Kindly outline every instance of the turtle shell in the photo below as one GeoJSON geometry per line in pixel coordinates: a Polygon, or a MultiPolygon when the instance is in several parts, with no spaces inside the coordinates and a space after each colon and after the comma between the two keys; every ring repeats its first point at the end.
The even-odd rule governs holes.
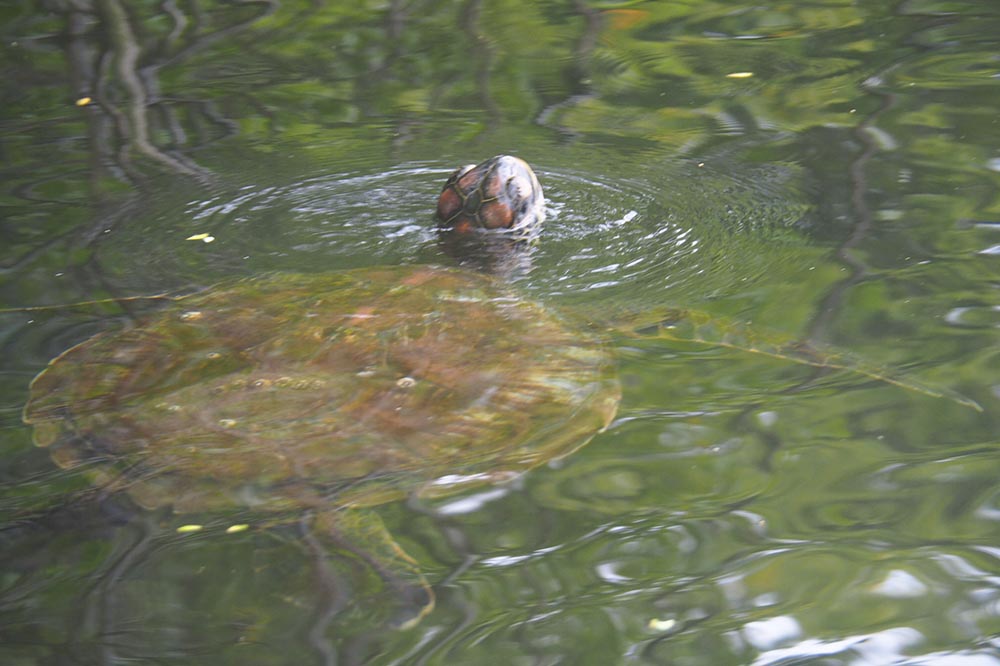
{"type": "Polygon", "coordinates": [[[620,395],[611,357],[595,337],[575,329],[538,303],[516,297],[487,276],[460,270],[431,267],[391,267],[315,275],[281,274],[240,281],[177,300],[126,330],[100,334],[59,355],[32,383],[24,418],[35,427],[36,444],[50,448],[55,462],[64,467],[83,465],[97,483],[126,491],[143,507],[171,505],[180,512],[247,506],[272,509],[377,505],[411,493],[444,494],[468,483],[496,480],[574,451],[612,420],[620,395]]]}

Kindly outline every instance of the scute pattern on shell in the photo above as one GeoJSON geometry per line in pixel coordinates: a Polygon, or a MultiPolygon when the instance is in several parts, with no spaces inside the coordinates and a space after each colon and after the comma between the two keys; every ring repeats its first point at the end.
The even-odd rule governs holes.
{"type": "Polygon", "coordinates": [[[392,267],[316,275],[276,275],[246,280],[180,299],[130,329],[98,335],[58,356],[33,382],[24,420],[35,425],[36,441],[63,467],[85,464],[97,483],[126,490],[144,507],[171,505],[179,512],[242,506],[290,509],[313,506],[378,504],[414,492],[442,494],[455,489],[446,479],[483,481],[518,472],[573,451],[610,422],[620,397],[611,356],[595,338],[570,327],[539,304],[513,296],[487,276],[459,270],[430,267],[392,267]]]}

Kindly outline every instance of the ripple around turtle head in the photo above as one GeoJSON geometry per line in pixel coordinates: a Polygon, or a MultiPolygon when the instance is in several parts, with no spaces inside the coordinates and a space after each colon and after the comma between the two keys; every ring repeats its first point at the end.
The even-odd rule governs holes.
{"type": "MultiPolygon", "coordinates": [[[[117,225],[102,237],[98,250],[99,263],[115,276],[125,291],[137,293],[211,283],[225,277],[275,271],[319,271],[368,266],[450,262],[437,246],[432,211],[441,186],[455,166],[438,163],[410,163],[374,172],[330,173],[291,183],[266,185],[248,184],[191,199],[189,191],[162,192],[143,212],[117,225]]],[[[802,214],[802,206],[788,196],[778,196],[781,177],[717,171],[702,165],[675,162],[620,178],[564,169],[537,169],[546,192],[548,217],[529,274],[521,277],[519,287],[538,297],[596,302],[608,299],[663,297],[665,290],[695,297],[749,283],[767,269],[759,259],[763,243],[774,244],[774,229],[786,229],[802,214]]]]}
{"type": "Polygon", "coordinates": [[[532,290],[543,291],[552,297],[575,296],[599,298],[604,292],[643,283],[651,272],[663,272],[667,284],[682,282],[698,269],[700,246],[699,240],[693,237],[691,228],[678,221],[662,206],[656,191],[649,184],[628,179],[611,180],[571,171],[543,173],[547,204],[547,222],[531,276],[532,290]]]}
{"type": "Polygon", "coordinates": [[[444,261],[436,250],[432,216],[434,203],[451,167],[408,164],[374,173],[330,173],[291,183],[271,185],[246,184],[235,189],[217,191],[200,198],[179,200],[180,194],[161,193],[152,208],[103,237],[98,254],[104,266],[113,267],[130,288],[140,291],[163,285],[208,284],[223,277],[272,271],[322,271],[373,265],[416,263],[422,261],[444,261]],[[206,234],[211,242],[197,240],[206,234]]]}
{"type": "Polygon", "coordinates": [[[527,289],[553,298],[646,305],[694,300],[747,287],[766,273],[765,246],[773,257],[775,250],[791,251],[804,245],[793,229],[804,214],[807,207],[794,197],[794,189],[786,188],[782,171],[759,169],[740,174],[718,171],[702,163],[681,162],[639,171],[629,178],[607,178],[565,170],[540,173],[546,193],[548,217],[527,289]]]}

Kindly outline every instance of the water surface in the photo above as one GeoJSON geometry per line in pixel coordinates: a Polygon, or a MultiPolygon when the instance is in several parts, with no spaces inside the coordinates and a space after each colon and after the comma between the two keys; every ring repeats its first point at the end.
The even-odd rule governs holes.
{"type": "Polygon", "coordinates": [[[727,2],[608,2],[176,3],[140,7],[111,0],[100,3],[14,3],[0,11],[3,162],[0,316],[0,520],[0,658],[4,663],[315,664],[1000,664],[1000,408],[998,404],[1000,93],[1000,10],[984,2],[811,2],[767,7],[727,2]],[[605,335],[618,357],[624,394],[617,420],[582,451],[511,483],[433,501],[396,502],[380,509],[383,520],[435,585],[438,608],[413,630],[390,628],[391,596],[351,553],[325,552],[295,523],[225,535],[228,517],[200,515],[201,533],[175,531],[192,518],[138,510],[122,497],[101,497],[79,471],[57,469],[20,420],[30,380],[52,357],[97,332],[126,325],[151,304],[121,298],[187,292],[236,276],[448,261],[433,238],[433,200],[453,167],[503,152],[534,164],[547,193],[548,221],[530,268],[513,287],[605,335]],[[851,372],[830,371],[722,346],[678,342],[635,330],[634,321],[672,307],[696,309],[784,340],[795,340],[976,401],[982,410],[851,372]],[[104,299],[102,304],[37,310],[104,299]]]}

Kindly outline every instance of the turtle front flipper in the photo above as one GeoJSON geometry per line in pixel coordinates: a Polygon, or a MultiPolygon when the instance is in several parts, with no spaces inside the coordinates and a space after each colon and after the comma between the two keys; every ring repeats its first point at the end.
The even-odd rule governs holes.
{"type": "Polygon", "coordinates": [[[903,389],[937,398],[944,398],[981,412],[983,408],[977,402],[947,387],[931,385],[902,375],[892,368],[872,364],[845,352],[803,341],[790,336],[753,325],[699,311],[683,309],[665,309],[624,318],[624,333],[641,337],[658,337],[663,339],[698,343],[756,354],[823,369],[850,373],[899,387],[903,389]]]}
{"type": "Polygon", "coordinates": [[[420,570],[415,560],[397,544],[376,512],[368,509],[352,508],[346,509],[317,511],[313,523],[313,528],[318,537],[331,539],[337,547],[348,551],[359,558],[377,574],[386,587],[386,591],[399,605],[399,610],[392,622],[399,629],[407,629],[417,625],[434,608],[436,596],[420,570]]]}

